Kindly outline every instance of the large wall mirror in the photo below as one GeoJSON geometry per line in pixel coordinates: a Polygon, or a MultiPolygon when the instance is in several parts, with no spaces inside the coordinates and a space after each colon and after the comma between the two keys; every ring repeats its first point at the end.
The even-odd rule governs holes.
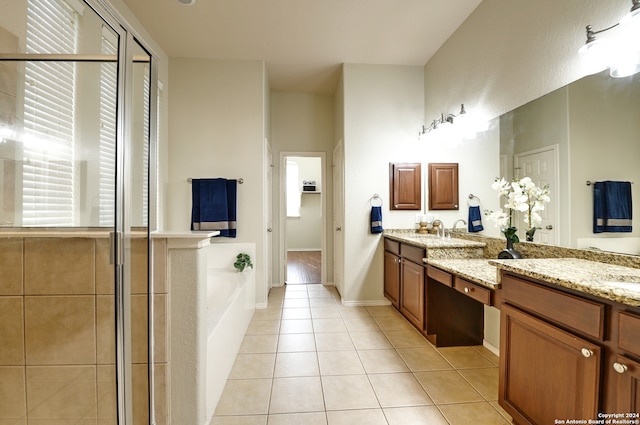
{"type": "Polygon", "coordinates": [[[501,167],[500,174],[507,177],[521,177],[526,174],[539,173],[549,179],[554,195],[539,241],[567,247],[586,248],[640,255],[640,226],[638,214],[634,213],[636,220],[631,233],[593,233],[593,186],[587,183],[608,180],[632,182],[632,196],[637,213],[640,196],[640,74],[625,78],[612,78],[607,71],[583,78],[507,113],[499,118],[501,167]]]}

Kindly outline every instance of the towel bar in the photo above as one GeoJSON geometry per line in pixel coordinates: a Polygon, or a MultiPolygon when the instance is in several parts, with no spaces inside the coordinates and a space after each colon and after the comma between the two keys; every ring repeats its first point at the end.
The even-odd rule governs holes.
{"type": "Polygon", "coordinates": [[[467,201],[467,205],[470,206],[472,206],[470,202],[471,201],[473,200],[476,199],[478,203],[478,207],[479,206],[481,202],[480,198],[472,194],[470,194],[469,193],[468,198],[470,201],[467,201]]]}
{"type": "Polygon", "coordinates": [[[381,206],[383,205],[383,201],[381,197],[376,193],[370,198],[370,205],[373,206],[381,206]],[[373,201],[379,201],[380,204],[378,205],[374,205],[373,201]]]}
{"type": "MultiPolygon", "coordinates": [[[[586,182],[586,186],[590,186],[594,183],[592,181],[588,180],[586,182]]],[[[632,181],[629,183],[634,184],[634,182],[632,181]]]]}
{"type": "MultiPolygon", "coordinates": [[[[238,184],[243,184],[244,182],[243,178],[239,178],[238,180],[237,178],[238,184]]],[[[191,184],[193,179],[189,177],[188,179],[187,177],[187,182],[191,184]]]]}

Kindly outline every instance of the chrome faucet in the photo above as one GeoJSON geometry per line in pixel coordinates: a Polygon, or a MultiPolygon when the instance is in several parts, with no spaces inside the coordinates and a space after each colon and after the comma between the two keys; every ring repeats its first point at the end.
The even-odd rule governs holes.
{"type": "Polygon", "coordinates": [[[444,239],[444,225],[442,221],[438,219],[437,219],[432,222],[432,228],[436,231],[436,235],[439,236],[441,236],[441,230],[442,232],[442,236],[444,239]]]}
{"type": "Polygon", "coordinates": [[[464,219],[459,219],[454,223],[452,231],[454,232],[458,231],[456,229],[458,223],[462,222],[466,227],[467,223],[464,219]]]}

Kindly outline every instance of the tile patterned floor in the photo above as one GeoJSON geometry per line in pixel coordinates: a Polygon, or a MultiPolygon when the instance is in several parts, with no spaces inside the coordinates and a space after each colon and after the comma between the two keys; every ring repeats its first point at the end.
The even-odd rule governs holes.
{"type": "Polygon", "coordinates": [[[335,288],[318,285],[291,285],[271,290],[268,309],[256,311],[218,405],[211,425],[464,425],[501,425],[510,423],[510,416],[497,404],[498,384],[498,358],[483,347],[458,347],[436,348],[429,343],[391,307],[342,307],[335,288]]]}

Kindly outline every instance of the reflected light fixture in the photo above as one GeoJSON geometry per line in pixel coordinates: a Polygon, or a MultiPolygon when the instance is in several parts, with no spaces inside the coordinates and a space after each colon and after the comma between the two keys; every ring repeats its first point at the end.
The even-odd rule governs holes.
{"type": "Polygon", "coordinates": [[[194,5],[196,2],[196,0],[176,0],[179,4],[184,5],[194,5]]]}
{"type": "Polygon", "coordinates": [[[594,31],[591,25],[586,25],[586,34],[587,38],[584,46],[579,49],[579,55],[588,74],[594,74],[609,68],[611,77],[622,78],[640,72],[640,0],[632,0],[632,6],[630,12],[622,18],[620,22],[603,29],[594,31]],[[609,40],[603,37],[597,39],[596,35],[610,30],[619,26],[619,33],[616,40],[609,40]]]}
{"type": "Polygon", "coordinates": [[[453,124],[455,119],[459,120],[464,118],[467,114],[463,104],[462,103],[460,111],[457,115],[452,113],[446,114],[442,113],[439,118],[433,120],[428,127],[423,124],[421,131],[419,131],[419,136],[420,136],[442,127],[448,124],[453,124]]]}

